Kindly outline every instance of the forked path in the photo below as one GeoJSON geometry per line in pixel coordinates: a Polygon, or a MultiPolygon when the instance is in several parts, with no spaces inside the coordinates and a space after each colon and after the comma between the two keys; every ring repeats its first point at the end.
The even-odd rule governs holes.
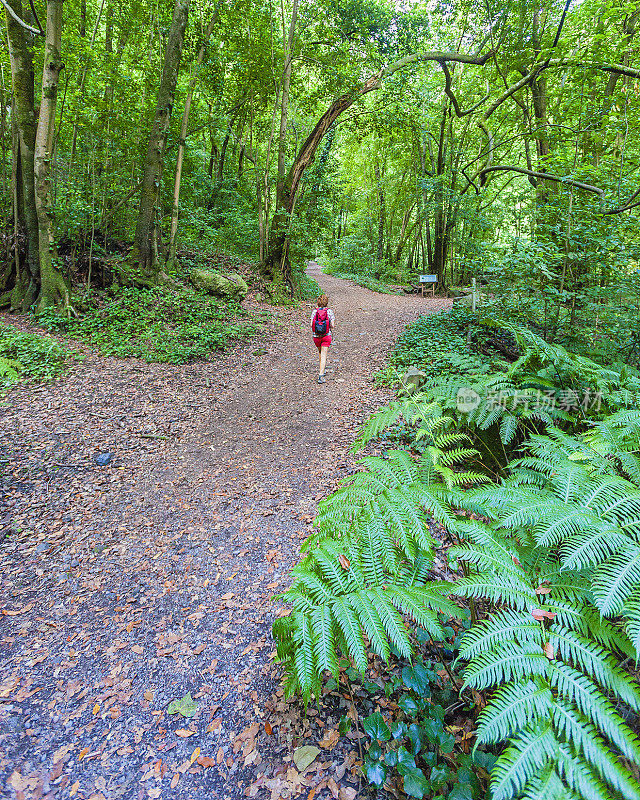
{"type": "Polygon", "coordinates": [[[209,363],[174,366],[90,356],[53,385],[15,388],[1,412],[0,443],[0,610],[0,796],[20,798],[169,798],[176,799],[307,796],[315,785],[321,798],[339,783],[352,798],[353,775],[341,744],[301,776],[291,766],[292,747],[317,741],[337,720],[330,716],[301,719],[298,705],[281,700],[269,629],[279,606],[269,598],[285,587],[314,514],[316,501],[353,467],[349,449],[359,424],[388,397],[371,380],[402,328],[420,314],[447,306],[447,301],[378,294],[327,276],[313,263],[308,270],[328,294],[337,319],[335,345],[330,349],[328,382],[317,385],[317,356],[310,337],[311,303],[295,309],[252,308],[266,312],[262,332],[250,342],[209,363]],[[196,704],[195,716],[168,714],[170,703],[190,692],[196,704]],[[105,467],[94,463],[99,452],[113,457],[105,467]]]}

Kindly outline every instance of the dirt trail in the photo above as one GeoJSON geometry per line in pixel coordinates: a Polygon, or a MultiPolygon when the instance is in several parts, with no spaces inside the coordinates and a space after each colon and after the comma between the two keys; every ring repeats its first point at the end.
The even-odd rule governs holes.
{"type": "MultiPolygon", "coordinates": [[[[279,780],[283,799],[324,783],[331,773],[345,789],[354,785],[353,773],[340,766],[346,752],[341,745],[299,781],[288,770],[293,745],[316,742],[335,721],[330,716],[302,719],[297,703],[281,701],[269,630],[279,606],[269,599],[288,584],[287,575],[308,532],[316,504],[354,464],[348,450],[359,424],[388,397],[370,380],[403,327],[420,314],[447,306],[447,301],[377,294],[323,274],[315,263],[308,270],[328,294],[337,319],[326,384],[317,385],[317,356],[309,337],[312,306],[272,311],[263,334],[213,362],[174,366],[90,356],[53,385],[15,388],[0,415],[0,696],[0,797],[57,799],[212,798],[272,797],[279,780]],[[199,709],[192,718],[168,714],[168,703],[190,691],[199,709]],[[113,456],[108,466],[97,466],[94,458],[101,453],[113,456]]],[[[321,787],[315,797],[330,796],[321,787]]]]}

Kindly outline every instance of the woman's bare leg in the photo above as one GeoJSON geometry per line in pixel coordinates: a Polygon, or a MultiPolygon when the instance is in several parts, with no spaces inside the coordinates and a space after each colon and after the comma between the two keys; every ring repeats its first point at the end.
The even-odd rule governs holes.
{"type": "Polygon", "coordinates": [[[324,376],[325,371],[328,348],[327,346],[322,346],[320,349],[319,359],[320,363],[319,368],[319,374],[324,376]]]}

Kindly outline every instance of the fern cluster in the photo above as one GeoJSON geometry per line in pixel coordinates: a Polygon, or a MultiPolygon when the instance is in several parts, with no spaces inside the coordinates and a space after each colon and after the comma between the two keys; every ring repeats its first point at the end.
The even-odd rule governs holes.
{"type": "Polygon", "coordinates": [[[285,665],[288,691],[300,691],[306,699],[320,691],[323,671],[337,674],[340,654],[351,657],[361,671],[367,665],[367,645],[385,659],[392,650],[407,657],[412,651],[407,623],[422,626],[435,641],[442,635],[442,615],[460,617],[462,612],[451,596],[480,602],[483,613],[463,637],[459,655],[466,687],[492,694],[477,723],[477,742],[500,753],[490,778],[490,800],[639,800],[640,744],[630,721],[640,719],[640,687],[630,668],[640,660],[640,411],[636,410],[640,381],[632,372],[607,370],[523,331],[513,331],[523,354],[507,373],[481,378],[482,386],[498,388],[508,400],[496,411],[481,403],[464,413],[456,405],[461,382],[451,379],[385,408],[370,418],[355,443],[357,448],[399,426],[411,433],[412,453],[398,450],[361,460],[361,469],[320,506],[314,535],[305,544],[306,555],[294,571],[295,583],[282,597],[293,605],[292,614],[274,624],[279,654],[285,665]],[[545,415],[514,399],[535,396],[545,385],[555,390],[590,388],[602,394],[603,404],[595,413],[575,415],[554,407],[545,415]],[[494,428],[504,444],[505,465],[496,484],[462,466],[477,455],[466,433],[494,428]],[[434,581],[429,571],[433,552],[429,521],[437,520],[459,544],[448,551],[453,569],[462,561],[465,573],[454,584],[434,581]],[[507,446],[520,446],[517,460],[507,461],[507,446]]]}
{"type": "Polygon", "coordinates": [[[548,343],[532,332],[501,322],[486,320],[484,324],[508,331],[513,336],[522,354],[509,368],[502,371],[469,375],[445,376],[431,381],[412,397],[392,403],[372,418],[357,439],[361,443],[375,436],[401,418],[414,418],[416,408],[429,409],[434,416],[445,414],[456,419],[458,426],[472,436],[474,445],[502,468],[509,459],[509,453],[527,438],[553,425],[568,431],[585,426],[615,412],[639,407],[640,403],[640,378],[635,371],[623,365],[606,368],[587,358],[571,353],[561,346],[548,343]]]}
{"type": "Polygon", "coordinates": [[[293,571],[294,585],[280,597],[292,605],[291,615],[276,620],[273,627],[279,657],[285,666],[287,692],[299,691],[306,700],[320,692],[323,670],[337,675],[339,652],[352,658],[362,672],[367,666],[365,635],[373,651],[386,659],[392,649],[408,657],[411,653],[410,637],[403,620],[407,617],[437,640],[444,638],[439,613],[447,618],[460,614],[460,608],[446,598],[450,590],[433,583],[429,569],[433,559],[433,540],[429,527],[431,517],[448,526],[455,524],[448,497],[462,481],[484,480],[473,473],[455,473],[452,466],[475,452],[464,446],[467,437],[445,429],[453,420],[439,416],[436,422],[424,422],[422,438],[428,441],[420,458],[399,450],[389,452],[386,458],[368,457],[360,461],[361,470],[345,482],[338,491],[321,504],[316,520],[317,531],[303,545],[307,554],[293,571]]]}
{"type": "Polygon", "coordinates": [[[492,744],[508,741],[492,773],[492,799],[557,797],[640,798],[640,786],[633,772],[640,764],[640,748],[636,736],[616,707],[640,712],[640,690],[636,681],[617,664],[624,658],[637,660],[640,644],[640,487],[618,472],[623,460],[631,472],[637,469],[637,453],[640,448],[637,412],[624,412],[602,421],[588,433],[574,438],[554,429],[529,441],[530,454],[511,465],[510,476],[499,485],[466,492],[461,506],[484,519],[458,523],[458,532],[463,543],[449,554],[469,565],[471,575],[458,581],[452,593],[490,601],[497,610],[486,620],[473,627],[462,641],[461,658],[467,661],[465,684],[479,690],[499,687],[478,721],[478,742],[492,744]]]}

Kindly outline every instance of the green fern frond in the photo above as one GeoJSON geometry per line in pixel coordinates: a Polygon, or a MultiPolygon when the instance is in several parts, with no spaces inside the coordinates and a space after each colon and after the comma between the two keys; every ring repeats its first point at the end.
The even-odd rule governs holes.
{"type": "Polygon", "coordinates": [[[540,723],[533,727],[527,727],[518,735],[511,739],[509,746],[499,757],[491,773],[490,792],[491,800],[508,800],[520,794],[531,776],[541,772],[552,762],[557,761],[559,754],[559,747],[550,723],[540,723]]]}
{"type": "Polygon", "coordinates": [[[541,775],[536,775],[529,780],[522,791],[521,800],[584,800],[584,798],[576,794],[567,787],[563,780],[558,774],[554,766],[549,766],[543,770],[541,775]]]}
{"type": "Polygon", "coordinates": [[[595,680],[609,693],[615,695],[636,711],[640,710],[640,689],[627,673],[618,667],[615,659],[600,646],[572,631],[554,625],[549,635],[549,640],[554,649],[558,650],[563,660],[573,664],[595,680]]]}
{"type": "Polygon", "coordinates": [[[508,609],[502,609],[487,619],[478,623],[464,635],[460,647],[460,657],[465,660],[469,660],[505,643],[516,642],[520,644],[529,643],[536,644],[540,650],[544,643],[542,627],[529,613],[521,613],[508,609]]]}
{"type": "Polygon", "coordinates": [[[602,694],[591,680],[568,665],[560,662],[550,661],[549,680],[552,687],[565,699],[575,704],[582,714],[586,718],[598,729],[628,758],[634,763],[640,764],[640,748],[635,737],[609,700],[602,694]]]}
{"type": "Polygon", "coordinates": [[[312,611],[311,620],[313,629],[316,633],[314,652],[318,673],[327,670],[337,678],[339,671],[335,637],[335,622],[330,607],[322,605],[312,611]]]}
{"type": "Polygon", "coordinates": [[[496,744],[509,738],[522,729],[523,725],[535,719],[548,719],[553,705],[553,694],[546,683],[539,683],[529,680],[511,683],[493,694],[490,701],[480,714],[477,726],[477,744],[496,744]]]}
{"type": "Polygon", "coordinates": [[[618,614],[622,611],[625,601],[640,585],[640,546],[628,541],[625,548],[610,558],[596,570],[593,582],[593,590],[597,605],[602,614],[606,616],[612,616],[618,614]]]}
{"type": "Polygon", "coordinates": [[[457,596],[481,599],[485,598],[496,604],[507,603],[519,610],[535,606],[536,598],[534,590],[529,587],[525,588],[505,582],[491,581],[481,577],[460,578],[456,583],[452,585],[451,592],[457,596]]]}
{"type": "Polygon", "coordinates": [[[361,430],[355,440],[351,450],[354,453],[363,448],[366,444],[396,423],[402,417],[405,404],[396,402],[389,404],[384,408],[371,416],[361,430]]]}
{"type": "Polygon", "coordinates": [[[494,651],[487,653],[482,653],[475,657],[467,666],[464,673],[464,686],[469,686],[479,690],[492,686],[514,680],[519,680],[535,676],[547,676],[549,669],[549,661],[543,652],[541,647],[531,643],[518,644],[512,642],[496,647],[494,651]]]}
{"type": "MultiPolygon", "coordinates": [[[[578,714],[570,704],[559,700],[552,707],[554,729],[563,736],[566,745],[570,747],[573,757],[574,764],[582,757],[587,761],[592,771],[598,774],[601,779],[609,784],[627,800],[636,800],[640,795],[640,785],[629,771],[613,756],[609,747],[599,734],[597,729],[578,714]]],[[[568,755],[569,751],[567,747],[563,751],[568,755]]]]}

